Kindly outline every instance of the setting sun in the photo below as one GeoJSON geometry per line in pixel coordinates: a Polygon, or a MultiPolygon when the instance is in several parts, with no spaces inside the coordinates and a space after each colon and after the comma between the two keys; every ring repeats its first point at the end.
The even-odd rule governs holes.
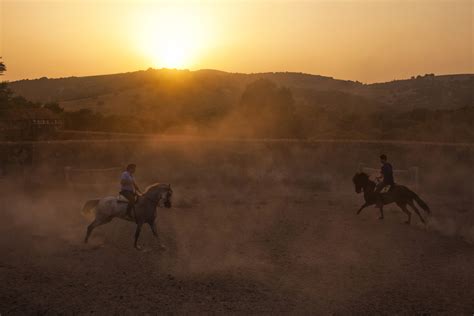
{"type": "Polygon", "coordinates": [[[149,62],[153,67],[176,68],[186,68],[191,66],[195,63],[202,51],[206,42],[206,31],[203,24],[189,11],[178,8],[167,8],[158,11],[144,12],[140,12],[137,16],[136,20],[137,28],[136,33],[131,35],[137,40],[137,48],[140,52],[149,62]]]}

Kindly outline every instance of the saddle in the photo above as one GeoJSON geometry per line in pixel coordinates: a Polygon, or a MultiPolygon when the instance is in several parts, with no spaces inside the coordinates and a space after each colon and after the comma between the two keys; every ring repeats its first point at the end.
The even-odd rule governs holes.
{"type": "MultiPolygon", "coordinates": [[[[129,201],[126,197],[119,193],[117,197],[116,198],[117,202],[122,203],[129,203],[129,201]]],[[[137,203],[139,198],[140,197],[136,195],[135,198],[134,202],[137,203]]]]}
{"type": "Polygon", "coordinates": [[[134,219],[135,217],[134,212],[135,214],[135,208],[134,204],[138,201],[138,196],[135,196],[135,200],[133,204],[130,204],[129,200],[123,195],[119,193],[119,194],[116,198],[117,203],[120,203],[127,204],[126,215],[127,215],[131,218],[129,219],[134,219]]]}
{"type": "Polygon", "coordinates": [[[116,199],[117,199],[117,202],[120,203],[126,203],[128,204],[129,202],[127,198],[120,194],[119,194],[116,199]]]}
{"type": "Polygon", "coordinates": [[[380,193],[384,194],[382,193],[386,193],[390,191],[392,187],[392,185],[388,185],[384,186],[380,192],[380,193]]]}

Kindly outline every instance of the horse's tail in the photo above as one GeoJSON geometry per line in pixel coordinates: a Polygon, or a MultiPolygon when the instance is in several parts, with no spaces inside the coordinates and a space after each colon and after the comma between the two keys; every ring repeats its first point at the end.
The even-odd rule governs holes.
{"type": "Polygon", "coordinates": [[[431,211],[429,207],[417,194],[413,192],[413,198],[418,204],[421,208],[429,214],[431,213],[431,211]]]}
{"type": "Polygon", "coordinates": [[[97,206],[100,200],[98,199],[93,199],[95,200],[90,200],[85,203],[82,209],[82,214],[87,215],[89,215],[93,209],[97,206]]]}

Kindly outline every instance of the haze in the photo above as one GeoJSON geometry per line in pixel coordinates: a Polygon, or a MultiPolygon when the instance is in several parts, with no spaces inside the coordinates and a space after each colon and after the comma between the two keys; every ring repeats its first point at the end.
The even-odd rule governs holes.
{"type": "Polygon", "coordinates": [[[11,81],[25,78],[78,76],[125,72],[149,68],[216,69],[233,72],[293,71],[325,75],[337,78],[373,82],[388,81],[425,73],[446,74],[474,72],[473,59],[473,1],[263,1],[219,1],[202,3],[187,1],[174,2],[154,1],[36,1],[2,0],[1,5],[1,39],[0,54],[9,69],[2,79],[11,81]]]}

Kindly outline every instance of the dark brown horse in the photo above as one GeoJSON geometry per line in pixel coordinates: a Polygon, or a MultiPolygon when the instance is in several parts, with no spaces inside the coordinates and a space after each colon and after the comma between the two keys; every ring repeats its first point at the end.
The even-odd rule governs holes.
{"type": "MultiPolygon", "coordinates": [[[[417,214],[422,222],[426,223],[419,211],[414,202],[416,201],[419,206],[430,215],[431,212],[427,204],[414,192],[402,185],[394,184],[388,192],[382,194],[382,200],[383,204],[380,205],[380,215],[379,219],[384,219],[383,209],[383,205],[395,203],[407,214],[408,218],[406,222],[409,225],[411,221],[411,213],[406,206],[409,205],[417,214]]],[[[377,193],[374,192],[376,185],[374,181],[370,180],[369,176],[365,173],[361,172],[362,173],[356,173],[353,178],[356,193],[364,192],[365,203],[361,206],[357,212],[358,214],[366,207],[377,203],[377,193]]]]}

